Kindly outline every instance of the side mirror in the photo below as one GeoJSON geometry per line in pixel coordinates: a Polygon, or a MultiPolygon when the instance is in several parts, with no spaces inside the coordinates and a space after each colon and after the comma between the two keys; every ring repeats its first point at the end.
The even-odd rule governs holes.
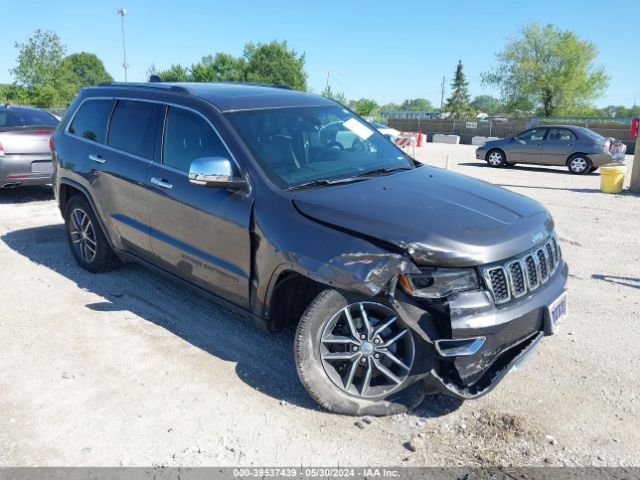
{"type": "Polygon", "coordinates": [[[235,166],[229,159],[221,157],[203,157],[194,160],[190,166],[188,177],[190,183],[202,186],[228,188],[236,189],[244,187],[246,183],[244,179],[237,174],[235,166]]]}

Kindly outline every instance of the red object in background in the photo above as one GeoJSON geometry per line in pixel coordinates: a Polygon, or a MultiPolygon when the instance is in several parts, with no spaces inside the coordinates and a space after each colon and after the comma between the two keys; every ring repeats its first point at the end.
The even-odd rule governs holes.
{"type": "Polygon", "coordinates": [[[630,134],[631,139],[636,139],[638,136],[639,127],[640,123],[640,119],[638,118],[633,118],[631,123],[630,134]]]}

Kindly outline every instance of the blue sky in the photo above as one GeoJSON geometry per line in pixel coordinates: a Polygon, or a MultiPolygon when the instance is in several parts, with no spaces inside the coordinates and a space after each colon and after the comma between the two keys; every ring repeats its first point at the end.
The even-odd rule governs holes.
{"type": "Polygon", "coordinates": [[[0,83],[13,81],[8,69],[15,65],[16,51],[13,41],[23,41],[37,28],[56,31],[70,53],[84,51],[95,53],[103,60],[108,71],[117,80],[123,80],[120,19],[116,11],[119,6],[127,7],[126,25],[129,80],[144,81],[147,68],[153,61],[160,70],[174,63],[190,64],[199,61],[202,56],[219,51],[240,55],[246,41],[263,42],[286,39],[293,48],[306,54],[309,85],[318,93],[323,87],[329,70],[332,86],[351,98],[370,97],[381,103],[399,102],[406,98],[425,97],[437,105],[440,101],[440,84],[443,76],[447,76],[447,88],[458,59],[463,60],[472,95],[494,93],[480,85],[480,74],[493,64],[496,52],[504,46],[507,37],[514,34],[529,21],[549,22],[565,29],[571,29],[597,46],[599,53],[597,63],[604,65],[611,78],[609,87],[597,105],[618,104],[631,105],[640,93],[640,41],[632,19],[640,16],[636,0],[583,1],[553,0],[519,1],[514,0],[437,2],[408,0],[403,2],[348,0],[324,0],[319,2],[279,0],[262,1],[148,0],[29,0],[21,1],[3,0],[2,33],[0,44],[0,83]]]}

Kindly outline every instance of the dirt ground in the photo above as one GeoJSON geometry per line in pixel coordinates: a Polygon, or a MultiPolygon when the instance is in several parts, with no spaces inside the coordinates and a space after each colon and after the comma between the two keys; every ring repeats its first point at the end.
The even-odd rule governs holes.
{"type": "Polygon", "coordinates": [[[611,195],[600,193],[598,173],[576,178],[562,169],[523,167],[494,170],[475,160],[473,147],[430,144],[418,150],[420,160],[443,168],[449,155],[449,168],[541,200],[554,215],[564,255],[570,266],[570,313],[557,336],[547,338],[524,369],[512,373],[488,396],[461,404],[444,397],[431,397],[413,413],[384,418],[350,418],[319,410],[298,382],[293,360],[290,334],[266,335],[228,311],[139,266],[129,265],[107,274],[91,275],[76,266],[66,245],[62,221],[47,187],[0,192],[0,466],[45,466],[356,465],[418,466],[541,465],[640,466],[640,355],[640,197],[629,194],[611,195]]]}

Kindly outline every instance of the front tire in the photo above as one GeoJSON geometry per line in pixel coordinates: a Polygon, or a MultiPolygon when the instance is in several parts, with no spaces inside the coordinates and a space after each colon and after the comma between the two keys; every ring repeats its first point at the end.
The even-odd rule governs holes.
{"type": "Polygon", "coordinates": [[[593,167],[592,163],[588,157],[582,154],[578,154],[571,157],[567,162],[567,167],[569,171],[573,174],[580,175],[586,174],[591,172],[593,167]]]}
{"type": "Polygon", "coordinates": [[[120,263],[112,250],[91,207],[85,198],[80,195],[75,195],[68,202],[65,209],[65,223],[68,242],[72,253],[78,265],[91,272],[96,273],[110,270],[120,263]]]}
{"type": "Polygon", "coordinates": [[[505,166],[507,163],[505,154],[501,150],[495,149],[491,150],[487,153],[486,160],[488,165],[494,168],[499,168],[505,166]]]}
{"type": "Polygon", "coordinates": [[[386,304],[358,295],[328,289],[321,292],[308,307],[298,324],[294,344],[296,367],[301,381],[312,398],[324,408],[333,412],[348,415],[388,415],[407,411],[419,405],[425,395],[424,382],[418,381],[412,376],[416,365],[422,362],[421,348],[411,329],[405,325],[395,311],[386,304]]]}

